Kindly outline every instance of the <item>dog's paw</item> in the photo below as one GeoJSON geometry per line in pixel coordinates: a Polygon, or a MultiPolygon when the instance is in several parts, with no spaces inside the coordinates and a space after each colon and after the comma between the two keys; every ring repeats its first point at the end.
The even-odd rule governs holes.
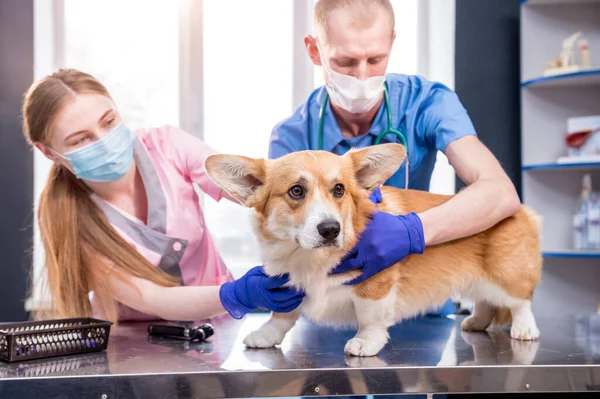
{"type": "Polygon", "coordinates": [[[355,337],[348,341],[345,346],[344,350],[346,354],[354,356],[376,356],[385,345],[385,341],[383,342],[373,339],[368,340],[363,338],[359,338],[355,337]]]}
{"type": "Polygon", "coordinates": [[[525,341],[536,340],[540,337],[540,332],[535,323],[515,324],[514,321],[511,327],[510,334],[513,339],[521,340],[525,341]]]}
{"type": "Polygon", "coordinates": [[[285,335],[275,328],[269,325],[265,325],[259,329],[248,334],[245,338],[243,342],[247,347],[252,348],[271,348],[278,345],[282,342],[285,335]]]}
{"type": "Polygon", "coordinates": [[[481,318],[477,318],[475,315],[471,315],[462,321],[461,326],[462,330],[467,331],[485,331],[489,325],[489,320],[481,318]]]}

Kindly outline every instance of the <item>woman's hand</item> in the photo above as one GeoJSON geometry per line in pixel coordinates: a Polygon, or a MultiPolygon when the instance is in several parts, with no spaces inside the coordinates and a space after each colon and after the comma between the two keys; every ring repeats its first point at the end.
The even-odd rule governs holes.
{"type": "Polygon", "coordinates": [[[285,313],[293,311],[300,305],[305,294],[292,288],[282,286],[288,282],[289,278],[287,275],[279,277],[270,277],[265,274],[262,266],[257,266],[250,270],[242,277],[232,282],[228,282],[222,285],[219,293],[222,305],[229,313],[233,317],[237,319],[241,318],[247,313],[257,309],[263,309],[281,313],[285,313]]]}

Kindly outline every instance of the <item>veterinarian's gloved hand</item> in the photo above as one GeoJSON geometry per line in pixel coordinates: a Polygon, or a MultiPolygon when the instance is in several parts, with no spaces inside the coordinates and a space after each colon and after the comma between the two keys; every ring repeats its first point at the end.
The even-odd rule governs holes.
{"type": "Polygon", "coordinates": [[[377,211],[361,235],[357,244],[344,258],[341,263],[329,274],[338,274],[361,268],[363,274],[344,284],[352,285],[362,282],[379,272],[393,265],[411,254],[421,254],[424,250],[424,234],[421,220],[416,213],[410,213],[406,215],[395,216],[385,212],[377,211]]]}
{"type": "Polygon", "coordinates": [[[382,195],[379,187],[376,187],[370,195],[369,198],[373,203],[377,204],[381,203],[382,199],[382,195]]]}
{"type": "Polygon", "coordinates": [[[242,318],[245,314],[256,309],[263,309],[281,313],[291,312],[300,305],[305,294],[292,288],[282,286],[288,282],[289,278],[287,275],[279,277],[270,277],[265,274],[262,266],[258,266],[253,268],[240,278],[232,282],[228,282],[222,285],[220,289],[220,299],[222,304],[232,317],[238,319],[242,318]]]}

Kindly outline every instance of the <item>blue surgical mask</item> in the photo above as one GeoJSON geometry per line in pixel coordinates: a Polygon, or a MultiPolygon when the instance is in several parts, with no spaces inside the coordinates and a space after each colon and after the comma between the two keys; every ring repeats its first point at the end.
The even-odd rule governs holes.
{"type": "Polygon", "coordinates": [[[69,162],[72,168],[72,172],[80,179],[97,182],[115,182],[121,179],[129,170],[133,161],[133,146],[136,138],[128,127],[122,121],[114,130],[101,139],[95,142],[60,156],[69,162]]]}

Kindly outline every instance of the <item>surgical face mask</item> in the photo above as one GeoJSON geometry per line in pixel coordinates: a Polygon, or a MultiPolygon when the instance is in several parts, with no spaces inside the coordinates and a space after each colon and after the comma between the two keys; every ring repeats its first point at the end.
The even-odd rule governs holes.
{"type": "Polygon", "coordinates": [[[121,179],[131,167],[133,160],[133,146],[135,141],[135,137],[129,128],[128,129],[122,121],[114,130],[99,140],[95,142],[65,154],[56,154],[69,162],[72,168],[72,172],[80,179],[97,182],[115,182],[121,179]]]}
{"type": "Polygon", "coordinates": [[[361,80],[351,76],[342,74],[331,69],[325,62],[324,57],[320,49],[322,66],[327,70],[329,79],[326,88],[331,99],[335,104],[349,112],[356,113],[363,113],[372,109],[381,98],[384,90],[385,75],[372,77],[365,80],[361,80]]]}

